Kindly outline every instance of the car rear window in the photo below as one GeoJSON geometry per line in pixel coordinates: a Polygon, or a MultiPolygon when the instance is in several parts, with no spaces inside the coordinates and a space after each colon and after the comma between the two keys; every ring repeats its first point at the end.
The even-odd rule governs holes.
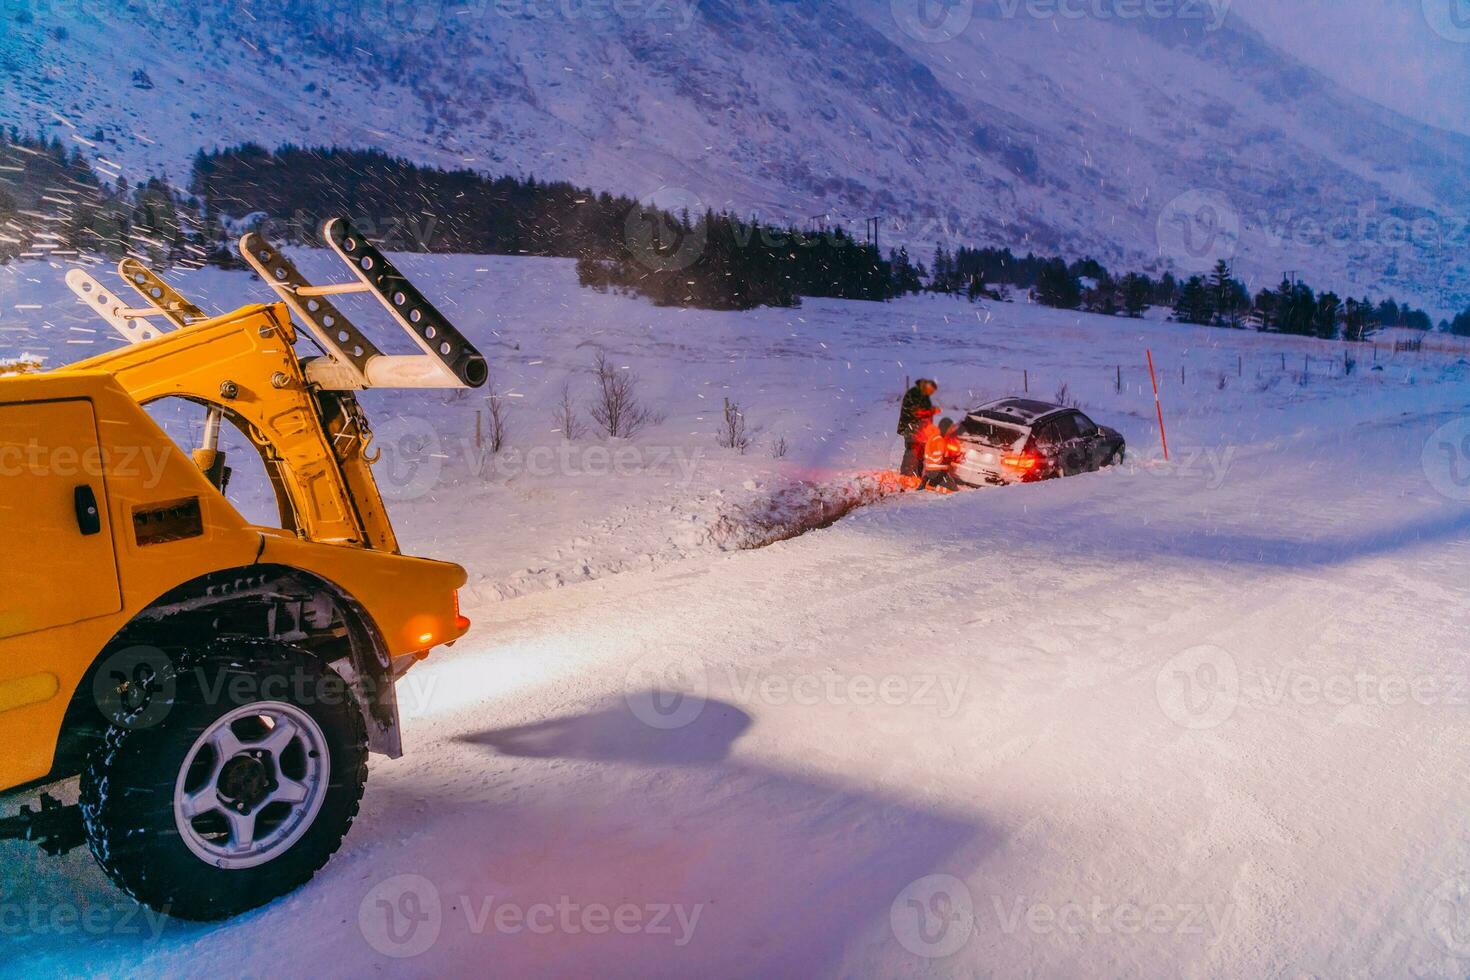
{"type": "Polygon", "coordinates": [[[1017,426],[978,416],[968,416],[960,426],[959,435],[964,438],[970,439],[992,447],[1001,448],[1013,446],[1025,437],[1027,431],[1017,426]]]}

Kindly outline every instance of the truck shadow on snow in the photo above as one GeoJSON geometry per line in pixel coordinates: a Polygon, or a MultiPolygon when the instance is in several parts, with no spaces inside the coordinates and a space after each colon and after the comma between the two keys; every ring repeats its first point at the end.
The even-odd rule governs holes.
{"type": "Polygon", "coordinates": [[[973,916],[943,920],[904,891],[932,874],[969,875],[996,846],[1000,834],[981,819],[820,773],[820,756],[795,773],[741,758],[733,750],[757,720],[735,705],[711,698],[688,725],[667,730],[647,725],[635,693],[580,712],[524,725],[473,732],[445,745],[431,764],[371,783],[358,826],[343,852],[305,888],[259,911],[216,925],[184,923],[142,910],[114,892],[84,852],[53,863],[21,851],[6,865],[0,961],[105,975],[132,972],[142,961],[161,971],[211,972],[211,964],[247,975],[291,961],[307,972],[346,977],[395,968],[407,976],[436,976],[493,965],[497,976],[637,976],[707,974],[781,977],[848,973],[875,960],[922,971],[936,936],[974,928],[973,916]]]}
{"type": "MultiPolygon", "coordinates": [[[[553,758],[652,765],[709,765],[726,761],[735,743],[753,725],[753,718],[741,708],[719,701],[705,701],[698,718],[686,726],[666,730],[653,727],[639,720],[626,702],[619,701],[593,711],[520,726],[495,729],[462,738],[462,742],[487,747],[502,755],[539,759],[553,758]]],[[[664,693],[651,691],[630,695],[629,702],[652,702],[664,693]]]]}
{"type": "MultiPolygon", "coordinates": [[[[436,973],[493,961],[502,975],[689,975],[807,976],[841,972],[846,955],[870,960],[877,948],[920,970],[932,930],[971,928],[973,923],[907,922],[905,918],[929,914],[902,900],[905,888],[933,873],[967,876],[995,846],[998,834],[978,819],[824,777],[815,771],[787,772],[742,759],[732,750],[756,720],[736,705],[710,699],[692,722],[674,730],[649,727],[632,708],[637,694],[562,717],[464,735],[459,744],[506,760],[526,760],[513,779],[534,783],[506,805],[434,802],[431,834],[400,852],[380,854],[384,866],[414,872],[432,879],[446,909],[439,939],[413,966],[436,973]],[[624,934],[558,928],[542,933],[478,928],[461,910],[490,899],[519,908],[562,903],[676,907],[691,930],[624,934]]],[[[383,963],[361,943],[342,941],[338,963],[383,963]]],[[[394,798],[408,788],[394,784],[386,792],[394,798]]]]}

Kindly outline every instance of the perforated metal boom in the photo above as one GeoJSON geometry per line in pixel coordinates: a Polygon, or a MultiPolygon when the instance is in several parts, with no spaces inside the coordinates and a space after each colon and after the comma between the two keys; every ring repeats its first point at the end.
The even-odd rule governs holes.
{"type": "Polygon", "coordinates": [[[358,281],[317,286],[308,281],[285,256],[258,233],[250,233],[241,238],[240,249],[247,262],[310,329],[328,356],[308,363],[308,378],[325,389],[348,390],[377,387],[435,388],[484,386],[489,372],[483,357],[383,254],[343,218],[333,218],[324,225],[323,236],[337,256],[352,270],[358,281]],[[387,355],[371,342],[327,297],[356,293],[372,293],[422,351],[423,355],[387,355]]]}
{"type": "Polygon", "coordinates": [[[483,386],[489,377],[485,359],[460,333],[391,262],[344,218],[333,218],[324,226],[324,236],[332,248],[426,354],[442,363],[463,387],[477,388],[483,386]]]}
{"type": "Polygon", "coordinates": [[[140,261],[134,258],[125,258],[118,264],[118,273],[146,302],[150,303],[179,328],[208,317],[205,313],[140,261]]]}
{"type": "Polygon", "coordinates": [[[152,322],[154,318],[170,319],[165,311],[156,307],[132,308],[127,306],[117,292],[105,286],[84,270],[74,268],[67,273],[65,280],[67,285],[79,299],[87,305],[130,344],[143,343],[163,335],[165,331],[159,324],[152,322]]]}
{"type": "Polygon", "coordinates": [[[128,307],[116,291],[107,288],[84,270],[74,269],[68,272],[65,280],[69,288],[86,304],[130,343],[143,343],[163,335],[167,330],[157,320],[163,320],[175,327],[182,328],[208,317],[204,312],[136,258],[124,258],[116,270],[127,286],[139,294],[147,305],[140,307],[128,307]]]}

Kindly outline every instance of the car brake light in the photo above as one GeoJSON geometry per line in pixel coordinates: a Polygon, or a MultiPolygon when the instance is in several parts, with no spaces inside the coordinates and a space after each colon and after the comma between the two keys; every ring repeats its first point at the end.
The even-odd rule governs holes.
{"type": "Polygon", "coordinates": [[[1020,454],[1003,456],[1001,461],[1004,466],[1023,472],[1029,472],[1036,469],[1041,460],[1034,454],[1028,452],[1020,454]]]}

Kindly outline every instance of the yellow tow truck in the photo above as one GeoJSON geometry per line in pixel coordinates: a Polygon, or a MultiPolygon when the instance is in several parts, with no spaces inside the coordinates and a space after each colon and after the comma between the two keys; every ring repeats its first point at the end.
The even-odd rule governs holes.
{"type": "Polygon", "coordinates": [[[79,268],[66,283],[130,345],[53,371],[0,377],[0,790],[38,790],[79,774],[79,804],[64,805],[48,793],[0,822],[0,839],[30,841],[55,854],[86,844],[113,882],[141,902],[180,918],[215,921],[262,905],[306,883],[338,849],[359,809],[370,751],[397,758],[402,752],[394,683],[434,648],[460,639],[470,627],[457,605],[467,574],[457,565],[401,555],[372,471],[371,431],[354,392],[372,387],[477,388],[488,380],[485,359],[376,247],[340,217],[326,223],[322,238],[353,274],[352,281],[316,286],[259,233],[241,238],[241,253],[278,300],[211,318],[136,259],[118,266],[132,304],[79,268]],[[219,439],[223,425],[234,426],[258,451],[279,507],[280,527],[253,526],[224,496],[229,473],[219,439]],[[386,355],[331,302],[350,292],[373,296],[418,346],[420,354],[386,355]],[[163,398],[184,398],[205,413],[201,445],[186,454],[144,408],[163,398]],[[310,332],[321,352],[299,357],[293,314],[310,332]]]}

